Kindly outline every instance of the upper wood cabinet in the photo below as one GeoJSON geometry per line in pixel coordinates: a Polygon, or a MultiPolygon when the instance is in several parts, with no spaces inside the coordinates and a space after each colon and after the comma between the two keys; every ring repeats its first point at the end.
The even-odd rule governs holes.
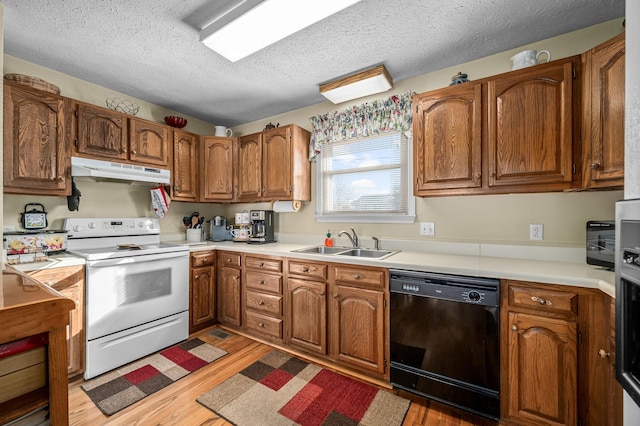
{"type": "Polygon", "coordinates": [[[4,149],[4,169],[3,176],[5,193],[12,193],[50,195],[70,195],[70,160],[69,162],[71,133],[71,106],[69,100],[57,95],[5,82],[4,87],[4,149]]]}
{"type": "Polygon", "coordinates": [[[76,101],[75,106],[76,126],[75,151],[77,155],[92,158],[115,161],[166,167],[169,165],[169,132],[167,126],[134,117],[130,117],[123,113],[76,101]]]}
{"type": "Polygon", "coordinates": [[[310,136],[309,132],[295,125],[288,125],[241,137],[238,146],[238,186],[237,201],[260,201],[293,200],[307,201],[311,200],[310,179],[310,164],[308,157],[310,136]]]}
{"type": "Polygon", "coordinates": [[[235,139],[231,138],[206,136],[201,138],[200,145],[200,171],[199,175],[200,183],[200,192],[199,201],[207,202],[218,201],[231,201],[234,199],[235,153],[235,139]]]}
{"type": "Polygon", "coordinates": [[[415,174],[414,193],[418,196],[558,191],[569,189],[576,185],[574,181],[574,128],[579,121],[579,112],[573,107],[579,99],[575,75],[580,65],[579,56],[560,60],[514,71],[485,79],[453,86],[414,96],[414,170],[415,174]]]}
{"type": "Polygon", "coordinates": [[[583,188],[621,188],[624,184],[624,140],[625,74],[625,33],[621,34],[583,54],[583,67],[585,76],[583,88],[584,92],[583,149],[583,188]]]}
{"type": "Polygon", "coordinates": [[[467,83],[414,96],[415,116],[413,121],[415,154],[414,153],[415,195],[429,195],[432,190],[468,188],[478,188],[482,186],[481,161],[482,137],[482,85],[478,83],[467,83]]]}
{"type": "MultiPolygon", "coordinates": [[[[487,84],[488,100],[488,153],[489,187],[521,186],[522,191],[551,191],[571,188],[573,175],[573,159],[574,93],[573,84],[574,69],[579,66],[579,57],[571,57],[546,64],[514,71],[489,80],[487,84]]],[[[579,117],[579,110],[574,113],[579,117]]],[[[575,94],[579,98],[579,92],[575,94]]]]}
{"type": "Polygon", "coordinates": [[[173,157],[172,180],[172,200],[177,201],[189,201],[193,202],[197,201],[197,191],[198,183],[197,179],[198,157],[198,136],[189,132],[178,130],[173,130],[173,157]]]}

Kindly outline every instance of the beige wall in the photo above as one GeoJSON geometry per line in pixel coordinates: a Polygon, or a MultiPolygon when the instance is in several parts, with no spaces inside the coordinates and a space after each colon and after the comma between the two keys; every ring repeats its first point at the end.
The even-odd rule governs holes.
{"type": "MultiPolygon", "coordinates": [[[[382,239],[398,237],[442,241],[496,242],[529,244],[529,223],[541,223],[545,225],[544,234],[546,240],[533,244],[582,246],[584,239],[584,223],[590,219],[614,219],[614,201],[622,198],[622,191],[537,194],[519,194],[425,198],[418,198],[416,206],[417,222],[424,221],[435,222],[436,237],[418,237],[419,224],[389,225],[341,223],[317,223],[314,218],[315,200],[315,184],[311,202],[304,203],[301,212],[278,214],[277,229],[278,233],[317,235],[320,243],[327,228],[335,234],[341,229],[351,226],[363,237],[375,235],[382,239]]],[[[515,53],[526,48],[550,50],[554,59],[581,53],[622,31],[620,19],[459,65],[398,82],[392,91],[375,97],[384,97],[410,90],[418,93],[446,86],[458,71],[466,72],[472,80],[508,71],[511,65],[509,58],[515,53]]],[[[115,183],[78,181],[82,196],[79,212],[68,212],[65,198],[4,195],[4,224],[18,225],[18,214],[27,202],[38,201],[46,205],[52,227],[60,226],[64,217],[73,216],[152,215],[148,188],[115,183]]],[[[10,57],[5,56],[5,72],[30,73],[60,86],[63,95],[101,104],[111,91],[10,57]]],[[[180,217],[197,210],[208,218],[220,214],[230,217],[237,211],[254,208],[267,208],[269,203],[228,205],[184,203],[174,202],[171,206],[168,216],[161,220],[161,232],[166,235],[182,232],[180,217]]],[[[234,135],[242,135],[262,130],[267,123],[294,124],[310,129],[309,117],[369,101],[372,97],[337,105],[326,102],[243,125],[234,128],[234,135]]],[[[143,115],[141,110],[140,116],[157,120],[165,113],[154,113],[150,116],[143,115]]],[[[210,127],[204,131],[191,130],[197,133],[206,133],[210,127]]],[[[315,181],[315,164],[311,171],[315,181]]]]}

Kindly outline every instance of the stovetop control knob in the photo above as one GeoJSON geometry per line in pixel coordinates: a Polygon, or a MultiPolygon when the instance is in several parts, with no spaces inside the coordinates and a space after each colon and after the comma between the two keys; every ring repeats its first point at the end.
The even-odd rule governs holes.
{"type": "Polygon", "coordinates": [[[73,231],[76,232],[80,232],[82,229],[83,228],[79,225],[74,225],[73,227],[73,231]]]}
{"type": "Polygon", "coordinates": [[[94,229],[96,228],[96,224],[94,222],[90,222],[88,225],[89,230],[90,229],[94,229]]]}

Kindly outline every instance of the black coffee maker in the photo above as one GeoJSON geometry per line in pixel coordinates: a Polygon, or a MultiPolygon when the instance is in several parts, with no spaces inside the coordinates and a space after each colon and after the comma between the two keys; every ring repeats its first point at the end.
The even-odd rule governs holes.
{"type": "Polygon", "coordinates": [[[274,220],[274,211],[270,210],[250,210],[250,216],[252,228],[252,232],[249,243],[257,244],[270,243],[275,242],[274,227],[275,227],[274,220]]]}

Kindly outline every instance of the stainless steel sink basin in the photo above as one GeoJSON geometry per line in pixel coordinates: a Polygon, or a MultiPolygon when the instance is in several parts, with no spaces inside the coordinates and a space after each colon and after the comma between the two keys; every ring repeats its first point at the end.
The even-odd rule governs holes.
{"type": "Polygon", "coordinates": [[[338,253],[338,255],[351,256],[357,257],[376,258],[381,258],[395,253],[397,252],[391,251],[383,250],[363,249],[359,248],[357,249],[352,249],[338,253]]]}
{"type": "Polygon", "coordinates": [[[305,253],[314,254],[336,254],[348,250],[348,248],[342,247],[333,247],[319,246],[310,247],[301,249],[293,250],[293,252],[305,253]]]}
{"type": "Polygon", "coordinates": [[[314,246],[300,249],[292,250],[294,252],[312,254],[337,255],[358,257],[379,259],[387,257],[399,252],[398,251],[380,250],[360,248],[354,249],[343,247],[336,247],[314,246]]]}

